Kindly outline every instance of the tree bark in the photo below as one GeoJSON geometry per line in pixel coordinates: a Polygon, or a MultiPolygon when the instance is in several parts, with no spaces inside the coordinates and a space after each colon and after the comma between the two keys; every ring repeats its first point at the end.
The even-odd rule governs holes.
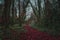
{"type": "Polygon", "coordinates": [[[4,0],[5,4],[4,5],[4,11],[2,15],[3,23],[3,28],[2,26],[3,34],[3,39],[6,37],[8,37],[7,32],[7,28],[9,27],[9,23],[10,13],[9,15],[10,11],[11,0],[4,0]]]}

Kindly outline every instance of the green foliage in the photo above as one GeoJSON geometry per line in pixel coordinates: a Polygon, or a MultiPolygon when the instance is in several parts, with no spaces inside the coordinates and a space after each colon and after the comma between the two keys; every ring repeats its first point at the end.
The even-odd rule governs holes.
{"type": "Polygon", "coordinates": [[[0,40],[2,40],[1,37],[0,40]]]}
{"type": "Polygon", "coordinates": [[[23,26],[20,26],[19,24],[15,24],[11,26],[9,26],[9,28],[14,30],[18,32],[23,32],[21,31],[25,32],[27,30],[24,30],[23,26]]]}

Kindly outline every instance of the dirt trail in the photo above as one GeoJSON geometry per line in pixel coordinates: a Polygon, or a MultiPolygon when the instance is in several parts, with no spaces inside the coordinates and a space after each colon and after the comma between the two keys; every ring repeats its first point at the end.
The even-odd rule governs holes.
{"type": "Polygon", "coordinates": [[[25,25],[24,28],[26,31],[27,32],[20,32],[20,33],[17,37],[17,32],[13,30],[11,30],[11,35],[12,33],[11,38],[13,39],[3,39],[5,40],[60,40],[60,36],[56,38],[52,36],[45,32],[42,32],[36,29],[31,28],[29,25],[25,25]],[[17,39],[15,39],[15,38],[16,38],[17,39]]]}
{"type": "MultiPolygon", "coordinates": [[[[59,39],[60,37],[59,38],[57,38],[53,37],[47,33],[46,32],[42,32],[36,29],[31,28],[29,25],[25,25],[27,26],[24,26],[24,29],[28,31],[25,33],[25,37],[22,37],[21,40],[55,40],[60,40],[60,39],[59,39]],[[23,39],[24,38],[26,39],[23,39]]],[[[22,33],[22,35],[23,35],[23,34],[22,33]]]]}

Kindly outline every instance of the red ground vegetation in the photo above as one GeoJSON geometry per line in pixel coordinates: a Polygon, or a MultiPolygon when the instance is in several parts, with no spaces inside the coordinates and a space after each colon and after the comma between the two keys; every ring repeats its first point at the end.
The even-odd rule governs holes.
{"type": "MultiPolygon", "coordinates": [[[[60,40],[60,36],[57,37],[57,38],[50,35],[48,33],[39,31],[36,29],[31,28],[29,25],[25,25],[27,26],[24,26],[24,30],[25,28],[26,32],[20,32],[20,33],[17,37],[17,32],[13,30],[11,32],[12,35],[11,36],[12,39],[11,40],[60,40]],[[18,38],[16,39],[13,38],[18,38]]],[[[10,40],[11,39],[4,39],[6,40],[10,40]]]]}

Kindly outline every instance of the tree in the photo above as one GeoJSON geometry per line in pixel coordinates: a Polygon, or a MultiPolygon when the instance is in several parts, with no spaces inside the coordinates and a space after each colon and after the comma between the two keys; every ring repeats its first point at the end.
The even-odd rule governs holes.
{"type": "Polygon", "coordinates": [[[51,25],[52,23],[52,14],[53,14],[52,10],[53,12],[52,5],[48,0],[46,0],[45,7],[45,18],[44,16],[45,20],[45,26],[48,27],[50,23],[51,25]]]}
{"type": "Polygon", "coordinates": [[[58,2],[56,0],[52,0],[52,3],[49,0],[46,0],[46,4],[45,4],[45,20],[47,20],[45,21],[45,26],[47,26],[48,29],[48,33],[53,35],[59,35],[59,28],[60,28],[59,26],[60,26],[60,25],[59,25],[60,23],[59,23],[59,15],[60,13],[58,11],[60,11],[58,10],[60,8],[58,7],[58,2]],[[46,14],[46,13],[48,13],[46,14]],[[48,15],[47,15],[48,14],[48,15]]]}
{"type": "Polygon", "coordinates": [[[19,17],[20,27],[23,23],[24,25],[26,14],[26,9],[28,5],[28,3],[31,1],[29,0],[23,0],[22,4],[21,2],[20,4],[20,0],[19,1],[19,17]]]}
{"type": "MultiPolygon", "coordinates": [[[[34,3],[38,5],[36,6],[34,6],[30,1],[31,6],[35,16],[36,16],[37,21],[35,25],[38,27],[40,27],[44,24],[42,24],[43,21],[42,20],[41,13],[42,15],[41,10],[42,10],[41,5],[41,0],[37,0],[38,1],[34,3]]],[[[35,0],[35,1],[36,1],[36,0],[35,0]]]]}
{"type": "Polygon", "coordinates": [[[5,4],[4,5],[4,10],[2,15],[3,23],[3,28],[2,26],[3,34],[3,38],[4,36],[8,37],[7,33],[7,29],[9,26],[9,22],[10,14],[9,16],[10,10],[11,0],[4,0],[5,4]]]}
{"type": "MultiPolygon", "coordinates": [[[[42,9],[41,9],[41,0],[37,0],[38,3],[38,8],[34,6],[33,4],[30,2],[32,8],[35,15],[37,17],[36,19],[38,20],[37,23],[35,25],[38,24],[39,26],[35,26],[38,27],[38,29],[42,29],[43,28],[43,31],[45,31],[48,32],[49,34],[56,35],[56,34],[59,34],[59,31],[58,31],[58,33],[57,33],[57,30],[60,30],[58,29],[59,27],[58,26],[60,26],[60,25],[59,25],[60,23],[59,23],[59,14],[60,14],[59,10],[58,10],[60,8],[58,7],[59,5],[58,6],[59,2],[57,2],[56,0],[46,0],[44,2],[45,4],[44,14],[43,15],[45,16],[43,17],[43,21],[41,15],[42,14],[41,12],[42,9]],[[43,25],[43,26],[40,26],[43,25]],[[41,28],[41,27],[43,27],[41,28]],[[37,8],[37,9],[36,9],[37,8]],[[42,21],[41,20],[42,20],[42,21]],[[46,28],[46,29],[45,29],[46,28]],[[45,30],[44,30],[45,29],[45,30]]],[[[42,30],[39,30],[42,31],[42,30]]]]}
{"type": "Polygon", "coordinates": [[[15,20],[14,13],[15,15],[14,10],[14,6],[15,0],[12,0],[11,4],[12,6],[12,23],[13,25],[15,20]]]}

